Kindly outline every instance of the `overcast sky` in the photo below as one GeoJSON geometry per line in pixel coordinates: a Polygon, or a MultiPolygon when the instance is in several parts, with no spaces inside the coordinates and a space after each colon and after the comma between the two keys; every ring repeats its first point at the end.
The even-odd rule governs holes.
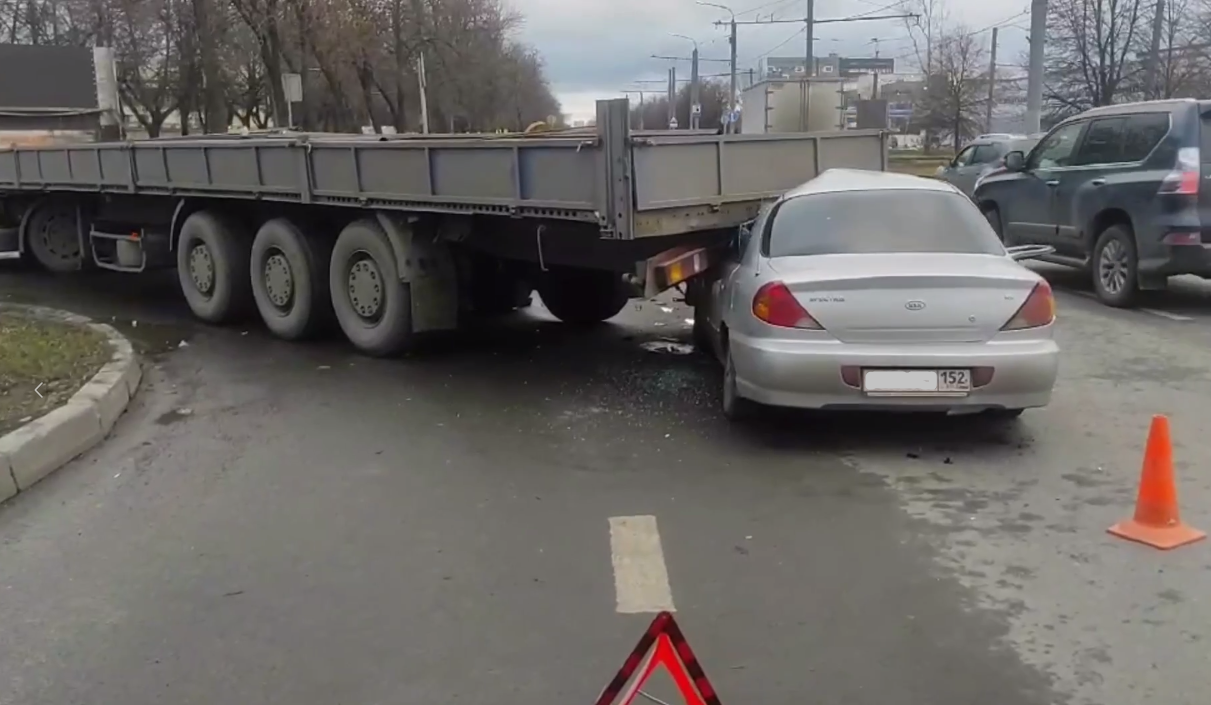
{"type": "MultiPolygon", "coordinates": [[[[521,38],[542,53],[548,77],[567,114],[577,119],[593,116],[595,99],[619,97],[624,89],[660,89],[660,85],[641,81],[664,79],[669,62],[650,58],[652,54],[689,57],[693,45],[687,40],[669,36],[675,32],[697,39],[702,59],[728,58],[727,29],[711,23],[729,18],[723,10],[699,6],[690,0],[505,0],[525,16],[521,38]]],[[[897,57],[897,72],[916,69],[903,20],[818,24],[815,54],[821,57],[831,52],[850,57],[874,56],[877,37],[880,57],[897,57]]],[[[961,22],[976,31],[1001,23],[998,64],[1015,63],[1026,47],[1028,0],[1012,0],[1003,3],[984,0],[949,0],[947,10],[952,22],[961,22]]],[[[746,72],[762,55],[799,56],[806,50],[802,24],[738,27],[738,69],[746,72]]],[[[806,7],[805,0],[721,0],[743,20],[803,17],[806,7]]],[[[893,0],[816,0],[816,19],[897,13],[893,0]]],[[[702,62],[703,75],[726,72],[727,63],[702,62]]],[[[689,77],[689,62],[678,64],[678,77],[689,77]]]]}

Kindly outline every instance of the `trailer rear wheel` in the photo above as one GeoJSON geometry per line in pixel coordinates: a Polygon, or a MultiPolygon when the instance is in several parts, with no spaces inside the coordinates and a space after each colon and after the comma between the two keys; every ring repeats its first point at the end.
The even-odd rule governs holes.
{"type": "Polygon", "coordinates": [[[353,222],[343,229],[333,248],[329,273],[329,282],[332,304],[338,323],[348,339],[361,352],[375,356],[388,356],[404,351],[413,339],[411,320],[411,288],[401,280],[393,249],[387,235],[376,220],[364,219],[353,222]]]}
{"type": "Polygon", "coordinates": [[[305,231],[286,218],[277,218],[263,223],[253,242],[250,269],[252,290],[257,308],[267,327],[277,337],[287,340],[299,340],[316,335],[332,317],[327,271],[331,249],[325,240],[305,231]]]}
{"type": "Polygon", "coordinates": [[[177,246],[177,260],[178,278],[185,297],[193,313],[204,321],[217,324],[237,320],[248,312],[253,302],[249,272],[251,238],[238,223],[212,211],[198,211],[189,216],[182,225],[177,246]]]}
{"type": "Polygon", "coordinates": [[[27,220],[24,233],[27,250],[38,264],[50,272],[63,273],[79,271],[83,264],[83,253],[81,247],[77,208],[70,201],[50,200],[37,205],[27,220]]]}
{"type": "Polygon", "coordinates": [[[565,323],[580,325],[599,323],[615,316],[623,309],[630,297],[619,275],[608,271],[577,268],[563,268],[547,272],[539,282],[538,290],[544,304],[551,313],[565,323]]]}

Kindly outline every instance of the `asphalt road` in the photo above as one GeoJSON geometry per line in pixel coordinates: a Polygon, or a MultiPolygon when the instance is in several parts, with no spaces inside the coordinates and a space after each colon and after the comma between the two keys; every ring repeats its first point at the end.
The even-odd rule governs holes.
{"type": "Polygon", "coordinates": [[[715,408],[718,373],[710,363],[661,339],[688,342],[687,312],[670,302],[638,304],[595,333],[571,333],[537,310],[467,332],[422,356],[389,361],[362,359],[336,340],[300,346],[271,340],[257,325],[216,330],[191,323],[169,278],[140,281],[109,274],[66,280],[0,271],[0,296],[68,308],[122,325],[150,357],[147,386],[108,442],[0,510],[0,704],[385,703],[591,703],[633,646],[654,610],[671,605],[724,703],[903,705],[1201,704],[1205,699],[1211,541],[1165,553],[1117,541],[1104,528],[1129,514],[1150,414],[1171,413],[1187,521],[1211,530],[1211,422],[1199,401],[1211,395],[1211,286],[1184,282],[1138,311],[1110,310],[1084,296],[1077,276],[1049,268],[1061,293],[1062,376],[1053,405],[1005,426],[976,420],[778,413],[747,431],[728,426],[715,408]]]}

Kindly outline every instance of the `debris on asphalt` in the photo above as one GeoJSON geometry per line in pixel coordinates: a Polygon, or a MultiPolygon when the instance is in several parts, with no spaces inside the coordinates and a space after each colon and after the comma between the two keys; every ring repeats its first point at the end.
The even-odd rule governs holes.
{"type": "Polygon", "coordinates": [[[326,365],[320,365],[315,369],[320,370],[330,370],[332,366],[326,365]]]}
{"type": "Polygon", "coordinates": [[[185,348],[189,346],[188,342],[184,340],[181,340],[178,345],[177,347],[180,348],[185,348]]]}
{"type": "Polygon", "coordinates": [[[665,306],[661,306],[660,308],[662,312],[667,313],[672,313],[673,309],[670,307],[665,306]]]}
{"type": "Polygon", "coordinates": [[[641,347],[649,352],[658,353],[682,355],[692,354],[694,350],[693,346],[675,341],[671,339],[663,338],[657,340],[641,343],[641,347]]]}

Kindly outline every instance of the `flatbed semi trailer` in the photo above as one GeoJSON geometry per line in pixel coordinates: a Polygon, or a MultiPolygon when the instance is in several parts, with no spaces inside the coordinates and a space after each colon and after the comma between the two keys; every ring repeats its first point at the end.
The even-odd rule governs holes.
{"type": "Polygon", "coordinates": [[[0,253],[8,251],[59,274],[95,267],[133,273],[175,265],[187,304],[199,319],[221,325],[257,311],[271,332],[284,339],[306,339],[334,321],[356,348],[373,356],[402,352],[427,332],[454,329],[466,313],[507,311],[525,304],[536,289],[549,310],[562,321],[585,324],[609,319],[632,297],[652,295],[702,272],[736,227],[754,217],[763,202],[831,167],[886,168],[886,135],[877,130],[808,134],[740,135],[631,131],[628,102],[621,100],[598,101],[596,130],[515,135],[369,136],[285,132],[252,136],[224,135],[0,149],[0,241],[0,253]]]}

